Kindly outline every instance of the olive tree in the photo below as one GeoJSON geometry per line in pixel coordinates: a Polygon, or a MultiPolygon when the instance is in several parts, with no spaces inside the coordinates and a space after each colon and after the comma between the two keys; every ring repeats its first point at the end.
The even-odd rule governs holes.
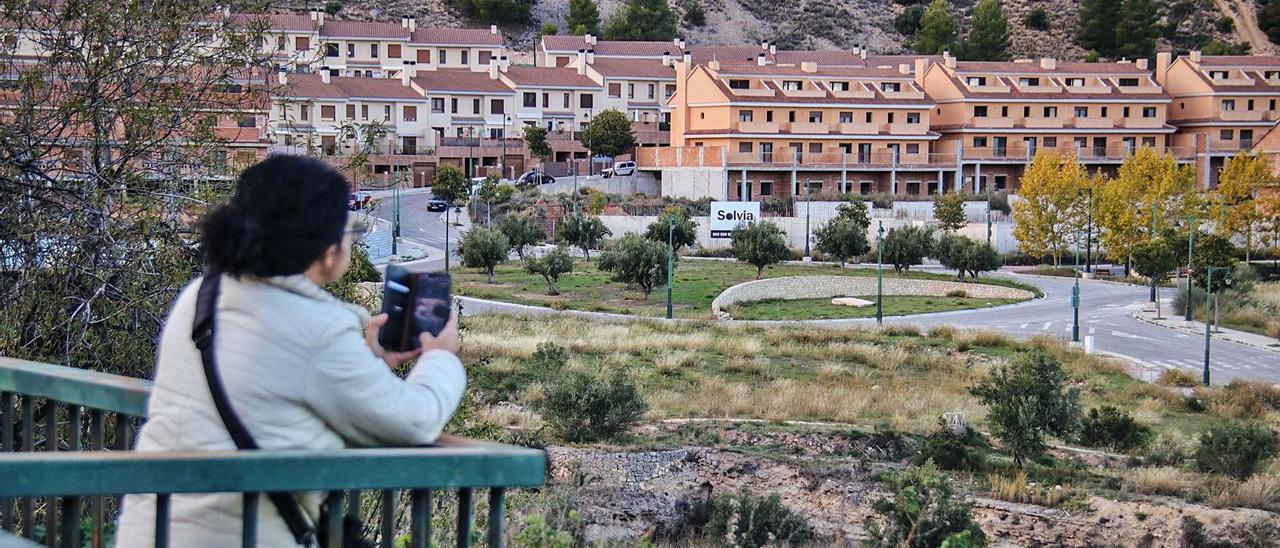
{"type": "Polygon", "coordinates": [[[1044,438],[1049,435],[1061,437],[1074,432],[1079,425],[1081,412],[1079,389],[1071,386],[1066,370],[1057,359],[1043,351],[1036,350],[1013,359],[1012,363],[998,365],[983,379],[970,388],[970,392],[989,408],[988,418],[992,431],[1012,454],[1016,464],[1021,467],[1027,458],[1038,454],[1044,449],[1044,438]]]}
{"type": "Polygon", "coordinates": [[[590,249],[597,247],[604,238],[613,234],[599,218],[577,214],[565,217],[558,230],[557,238],[583,250],[585,258],[590,261],[590,249]]]}
{"type": "Polygon", "coordinates": [[[670,236],[674,253],[678,253],[683,248],[697,244],[697,223],[693,221],[685,210],[680,208],[666,210],[655,222],[648,225],[644,236],[650,240],[666,244],[670,236]]]}
{"type": "Polygon", "coordinates": [[[923,228],[911,226],[890,229],[880,243],[883,250],[883,260],[892,265],[896,273],[901,274],[908,272],[911,266],[921,264],[931,251],[933,240],[931,231],[923,228]]]}
{"type": "Polygon", "coordinates": [[[516,253],[522,266],[526,264],[525,253],[525,247],[540,244],[545,238],[545,234],[541,225],[538,220],[529,215],[519,214],[508,214],[498,224],[498,230],[506,236],[511,247],[516,253]]]}
{"type": "Polygon", "coordinates": [[[786,244],[783,231],[776,225],[767,221],[740,224],[731,232],[731,253],[739,261],[754,265],[757,269],[756,279],[762,279],[764,267],[784,261],[789,255],[789,249],[786,244]]]}
{"type": "Polygon", "coordinates": [[[837,258],[842,267],[849,258],[865,254],[869,249],[866,231],[866,226],[861,224],[849,217],[837,216],[815,231],[816,249],[829,256],[837,258]]]}
{"type": "Polygon", "coordinates": [[[609,246],[600,256],[597,261],[597,266],[601,271],[610,272],[612,280],[636,286],[642,291],[646,301],[655,287],[665,282],[667,275],[667,251],[665,245],[646,239],[635,233],[629,233],[609,246]]]}
{"type": "Polygon", "coordinates": [[[563,245],[553,248],[541,257],[529,257],[524,266],[526,271],[543,277],[547,285],[547,294],[552,296],[560,294],[554,285],[560,276],[566,273],[572,272],[574,262],[563,245]]]}
{"type": "Polygon", "coordinates": [[[483,268],[487,273],[489,283],[495,283],[495,269],[497,265],[503,263],[508,259],[511,246],[506,236],[499,230],[476,226],[469,230],[458,243],[458,251],[461,256],[464,266],[475,268],[483,268]]]}
{"type": "Polygon", "coordinates": [[[945,267],[957,271],[957,279],[962,279],[967,272],[976,281],[980,273],[999,269],[1003,265],[1002,257],[991,245],[984,242],[979,242],[968,237],[949,234],[944,234],[933,245],[932,256],[936,259],[945,267]]]}

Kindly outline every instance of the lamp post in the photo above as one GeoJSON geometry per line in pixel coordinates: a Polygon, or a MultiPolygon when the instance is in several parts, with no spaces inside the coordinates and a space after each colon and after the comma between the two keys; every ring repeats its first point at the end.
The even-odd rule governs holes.
{"type": "Polygon", "coordinates": [[[883,298],[883,248],[882,241],[884,232],[883,221],[878,221],[877,240],[877,286],[876,317],[877,325],[882,325],[883,313],[883,308],[882,304],[883,298]]]}
{"type": "Polygon", "coordinates": [[[475,141],[475,130],[474,126],[468,126],[467,131],[468,137],[467,141],[468,147],[468,162],[469,166],[467,178],[468,178],[468,185],[470,185],[470,180],[475,177],[475,159],[474,155],[475,141]]]}
{"type": "MultiPolygon", "coordinates": [[[[1157,217],[1159,208],[1157,203],[1153,203],[1151,206],[1151,222],[1150,237],[1152,241],[1155,241],[1157,230],[1157,217]]],[[[1154,275],[1150,281],[1150,301],[1156,303],[1158,310],[1157,293],[1155,278],[1154,275]]]]}
{"type": "Polygon", "coordinates": [[[445,272],[449,272],[450,266],[449,230],[450,226],[449,217],[449,207],[447,204],[444,211],[445,229],[445,235],[444,239],[445,247],[445,272]]]}
{"type": "Polygon", "coordinates": [[[1092,245],[1092,200],[1093,190],[1091,186],[1086,188],[1088,198],[1087,207],[1087,225],[1086,250],[1086,260],[1085,271],[1091,274],[1092,255],[1091,257],[1092,245]]]}
{"type": "Polygon", "coordinates": [[[806,201],[805,232],[806,236],[804,257],[807,259],[811,257],[810,242],[811,237],[810,230],[811,191],[811,186],[806,181],[805,185],[806,193],[806,201]]]}
{"type": "Polygon", "coordinates": [[[397,241],[400,236],[401,231],[400,222],[400,217],[399,180],[393,187],[393,213],[392,230],[393,234],[392,243],[392,255],[397,255],[397,241]]]}
{"type": "Polygon", "coordinates": [[[1194,239],[1194,235],[1197,230],[1196,224],[1197,220],[1194,216],[1188,216],[1188,230],[1189,234],[1188,241],[1187,274],[1187,281],[1185,307],[1185,321],[1192,322],[1192,305],[1191,301],[1192,285],[1191,274],[1192,276],[1192,259],[1194,239]]]}
{"type": "Polygon", "coordinates": [[[991,191],[991,185],[987,184],[983,186],[986,188],[986,193],[987,209],[986,214],[987,234],[986,243],[990,246],[992,242],[992,213],[991,198],[992,200],[991,191]]]}
{"type": "MultiPolygon", "coordinates": [[[[1208,387],[1210,383],[1210,345],[1212,329],[1210,323],[1210,307],[1212,306],[1213,292],[1212,278],[1214,270],[1229,270],[1231,267],[1217,266],[1206,266],[1206,285],[1207,289],[1206,302],[1205,335],[1203,372],[1203,384],[1208,387]]],[[[1229,277],[1226,283],[1230,283],[1229,277]]]]}
{"type": "Polygon", "coordinates": [[[1077,231],[1075,239],[1076,244],[1075,257],[1074,283],[1072,293],[1073,320],[1072,335],[1072,342],[1079,343],[1080,341],[1079,330],[1080,288],[1080,274],[1079,270],[1080,262],[1079,235],[1077,231]]]}
{"type": "Polygon", "coordinates": [[[673,284],[674,250],[673,242],[674,224],[674,215],[669,215],[668,261],[667,266],[667,296],[666,319],[673,319],[673,284]]]}
{"type": "Polygon", "coordinates": [[[500,179],[507,177],[506,169],[507,151],[507,143],[508,135],[507,131],[511,121],[511,115],[506,115],[504,119],[502,147],[502,158],[499,163],[500,171],[500,179]]]}

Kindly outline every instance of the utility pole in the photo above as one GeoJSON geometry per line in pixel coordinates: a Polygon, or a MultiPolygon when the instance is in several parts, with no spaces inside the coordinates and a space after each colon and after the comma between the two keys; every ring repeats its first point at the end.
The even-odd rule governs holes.
{"type": "MultiPolygon", "coordinates": [[[[1210,310],[1212,305],[1213,293],[1212,277],[1215,270],[1222,270],[1227,271],[1231,267],[1215,266],[1206,266],[1206,282],[1207,292],[1206,299],[1205,336],[1203,374],[1203,384],[1208,387],[1210,383],[1210,346],[1212,329],[1210,323],[1210,310]]],[[[1227,278],[1227,284],[1231,280],[1227,278]]]]}
{"type": "Polygon", "coordinates": [[[674,257],[673,235],[674,231],[674,215],[669,215],[668,261],[667,266],[667,296],[666,319],[673,319],[673,279],[674,257]]]}
{"type": "Polygon", "coordinates": [[[1197,220],[1194,216],[1188,216],[1188,230],[1189,234],[1188,243],[1187,274],[1187,281],[1185,307],[1185,322],[1192,322],[1192,305],[1191,301],[1192,293],[1192,259],[1194,240],[1194,235],[1197,230],[1196,224],[1197,220]]]}
{"type": "Polygon", "coordinates": [[[1073,318],[1072,337],[1072,342],[1079,343],[1080,341],[1079,330],[1080,288],[1080,274],[1079,270],[1080,262],[1079,236],[1077,231],[1075,239],[1076,243],[1075,256],[1075,269],[1073,273],[1075,280],[1072,295],[1073,318]]]}
{"type": "Polygon", "coordinates": [[[400,236],[401,231],[400,222],[400,212],[399,183],[397,180],[397,184],[393,187],[393,210],[392,233],[392,255],[397,255],[397,241],[400,236]]]}
{"type": "Polygon", "coordinates": [[[810,230],[811,191],[811,186],[806,181],[805,186],[806,201],[805,232],[806,236],[804,257],[811,258],[810,241],[811,237],[810,230]]]}
{"type": "MultiPolygon", "coordinates": [[[[1158,203],[1153,203],[1151,207],[1151,219],[1150,240],[1156,241],[1157,227],[1158,203]]],[[[1153,276],[1150,281],[1150,301],[1156,303],[1158,308],[1155,277],[1153,276]]]]}
{"type": "Polygon", "coordinates": [[[992,243],[993,232],[992,226],[991,185],[989,184],[985,184],[987,205],[986,217],[987,227],[987,235],[986,242],[989,247],[992,243]]]}
{"type": "Polygon", "coordinates": [[[876,317],[877,325],[882,325],[883,313],[883,308],[882,304],[883,298],[883,248],[882,241],[884,232],[883,221],[878,221],[877,242],[877,286],[876,317]]]}
{"type": "Polygon", "coordinates": [[[1086,252],[1086,265],[1085,272],[1092,273],[1091,264],[1092,266],[1092,225],[1093,221],[1092,216],[1092,204],[1093,190],[1091,186],[1086,189],[1088,197],[1087,206],[1087,216],[1088,220],[1087,225],[1086,252]]]}

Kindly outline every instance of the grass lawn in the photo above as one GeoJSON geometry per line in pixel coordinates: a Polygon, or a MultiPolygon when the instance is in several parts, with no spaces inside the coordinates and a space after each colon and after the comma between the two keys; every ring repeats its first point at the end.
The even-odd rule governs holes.
{"type": "MultiPolygon", "coordinates": [[[[609,280],[609,273],[597,270],[592,262],[575,258],[574,272],[563,275],[557,283],[560,296],[546,295],[546,285],[541,277],[524,271],[515,259],[497,268],[495,284],[488,283],[486,275],[480,269],[458,268],[453,270],[455,294],[529,305],[658,317],[665,314],[665,287],[657,287],[647,300],[640,291],[609,280]]],[[[677,263],[673,295],[675,317],[712,319],[710,306],[713,299],[728,287],[755,279],[755,268],[748,264],[732,261],[683,258],[677,263]]],[[[826,275],[875,276],[874,269],[842,269],[829,265],[782,264],[766,268],[764,277],[826,275]]],[[[1008,280],[992,277],[981,282],[1024,289],[1040,294],[1034,287],[1008,280]]],[[[904,277],[916,279],[956,280],[954,276],[925,272],[910,272],[904,277]]],[[[895,276],[890,268],[885,277],[895,276]]]]}
{"type": "MultiPolygon", "coordinates": [[[[727,310],[734,319],[749,320],[791,320],[865,318],[875,316],[876,306],[856,307],[830,304],[831,299],[801,299],[797,300],[767,300],[731,306],[727,310]]],[[[917,296],[885,296],[883,312],[886,317],[989,307],[1022,302],[1018,299],[993,299],[917,296]]],[[[874,302],[875,295],[856,297],[874,302]]]]}

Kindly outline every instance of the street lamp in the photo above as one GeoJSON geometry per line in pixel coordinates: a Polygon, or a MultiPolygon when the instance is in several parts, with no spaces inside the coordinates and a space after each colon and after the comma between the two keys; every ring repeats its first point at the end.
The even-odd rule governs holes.
{"type": "Polygon", "coordinates": [[[883,248],[882,241],[884,233],[883,221],[878,221],[877,240],[877,286],[876,317],[877,325],[882,325],[883,313],[883,308],[882,304],[883,298],[883,248]]]}
{"type": "MultiPolygon", "coordinates": [[[[1159,207],[1158,203],[1153,203],[1151,206],[1151,222],[1150,237],[1152,241],[1155,241],[1157,234],[1157,218],[1159,207]]],[[[1157,301],[1157,288],[1154,274],[1150,281],[1150,301],[1156,303],[1158,311],[1159,305],[1157,301]]]]}
{"type": "MultiPolygon", "coordinates": [[[[445,244],[445,271],[449,273],[450,267],[450,257],[449,234],[450,225],[449,216],[449,207],[446,205],[445,212],[445,236],[444,240],[445,244]]],[[[455,206],[455,214],[461,215],[460,206],[455,206]]]]}
{"type": "Polygon", "coordinates": [[[399,179],[393,188],[393,218],[392,229],[393,233],[392,244],[392,255],[397,255],[397,240],[400,236],[401,232],[400,221],[400,205],[399,192],[400,182],[399,179]]]}
{"type": "Polygon", "coordinates": [[[1091,274],[1092,255],[1091,257],[1092,245],[1092,202],[1093,190],[1091,186],[1086,188],[1088,198],[1087,207],[1087,218],[1086,257],[1086,266],[1085,271],[1091,274]]]}
{"type": "Polygon", "coordinates": [[[1072,293],[1073,321],[1072,334],[1072,342],[1079,343],[1080,341],[1079,330],[1080,288],[1080,274],[1079,270],[1080,262],[1079,235],[1077,231],[1075,239],[1075,270],[1073,271],[1074,283],[1072,293]]]}
{"type": "MultiPolygon", "coordinates": [[[[1231,267],[1221,266],[1206,266],[1206,285],[1207,289],[1206,302],[1205,335],[1204,357],[1203,370],[1203,382],[1205,386],[1209,386],[1210,382],[1210,345],[1212,329],[1210,323],[1210,310],[1212,305],[1213,291],[1212,279],[1214,270],[1220,270],[1229,271],[1231,267]]],[[[1231,280],[1228,276],[1225,281],[1226,284],[1230,284],[1231,280]]],[[[1190,286],[1190,277],[1187,282],[1190,286]]]]}
{"type": "Polygon", "coordinates": [[[674,223],[674,215],[669,215],[668,261],[667,266],[667,298],[666,319],[673,319],[673,279],[674,247],[673,243],[674,223]]]}
{"type": "Polygon", "coordinates": [[[811,185],[805,182],[806,198],[805,235],[806,233],[804,257],[811,258],[810,243],[811,236],[810,233],[810,221],[811,199],[811,185]]]}
{"type": "Polygon", "coordinates": [[[467,141],[468,147],[468,162],[470,166],[467,177],[468,179],[468,185],[475,176],[476,166],[474,151],[476,142],[474,126],[468,126],[467,131],[468,137],[467,141]]]}
{"type": "Polygon", "coordinates": [[[504,117],[502,148],[502,158],[499,163],[500,171],[500,179],[507,177],[506,169],[507,153],[508,127],[512,120],[509,114],[504,117]]]}
{"type": "Polygon", "coordinates": [[[1192,305],[1191,301],[1192,291],[1192,283],[1191,279],[1192,269],[1192,259],[1194,239],[1194,235],[1198,228],[1196,224],[1197,220],[1193,215],[1187,217],[1188,223],[1188,231],[1189,235],[1188,242],[1187,273],[1187,281],[1185,305],[1185,322],[1192,322],[1192,305]]]}
{"type": "Polygon", "coordinates": [[[987,223],[987,235],[986,242],[990,247],[992,240],[992,227],[991,184],[983,184],[986,189],[987,209],[986,221],[987,223]]]}

